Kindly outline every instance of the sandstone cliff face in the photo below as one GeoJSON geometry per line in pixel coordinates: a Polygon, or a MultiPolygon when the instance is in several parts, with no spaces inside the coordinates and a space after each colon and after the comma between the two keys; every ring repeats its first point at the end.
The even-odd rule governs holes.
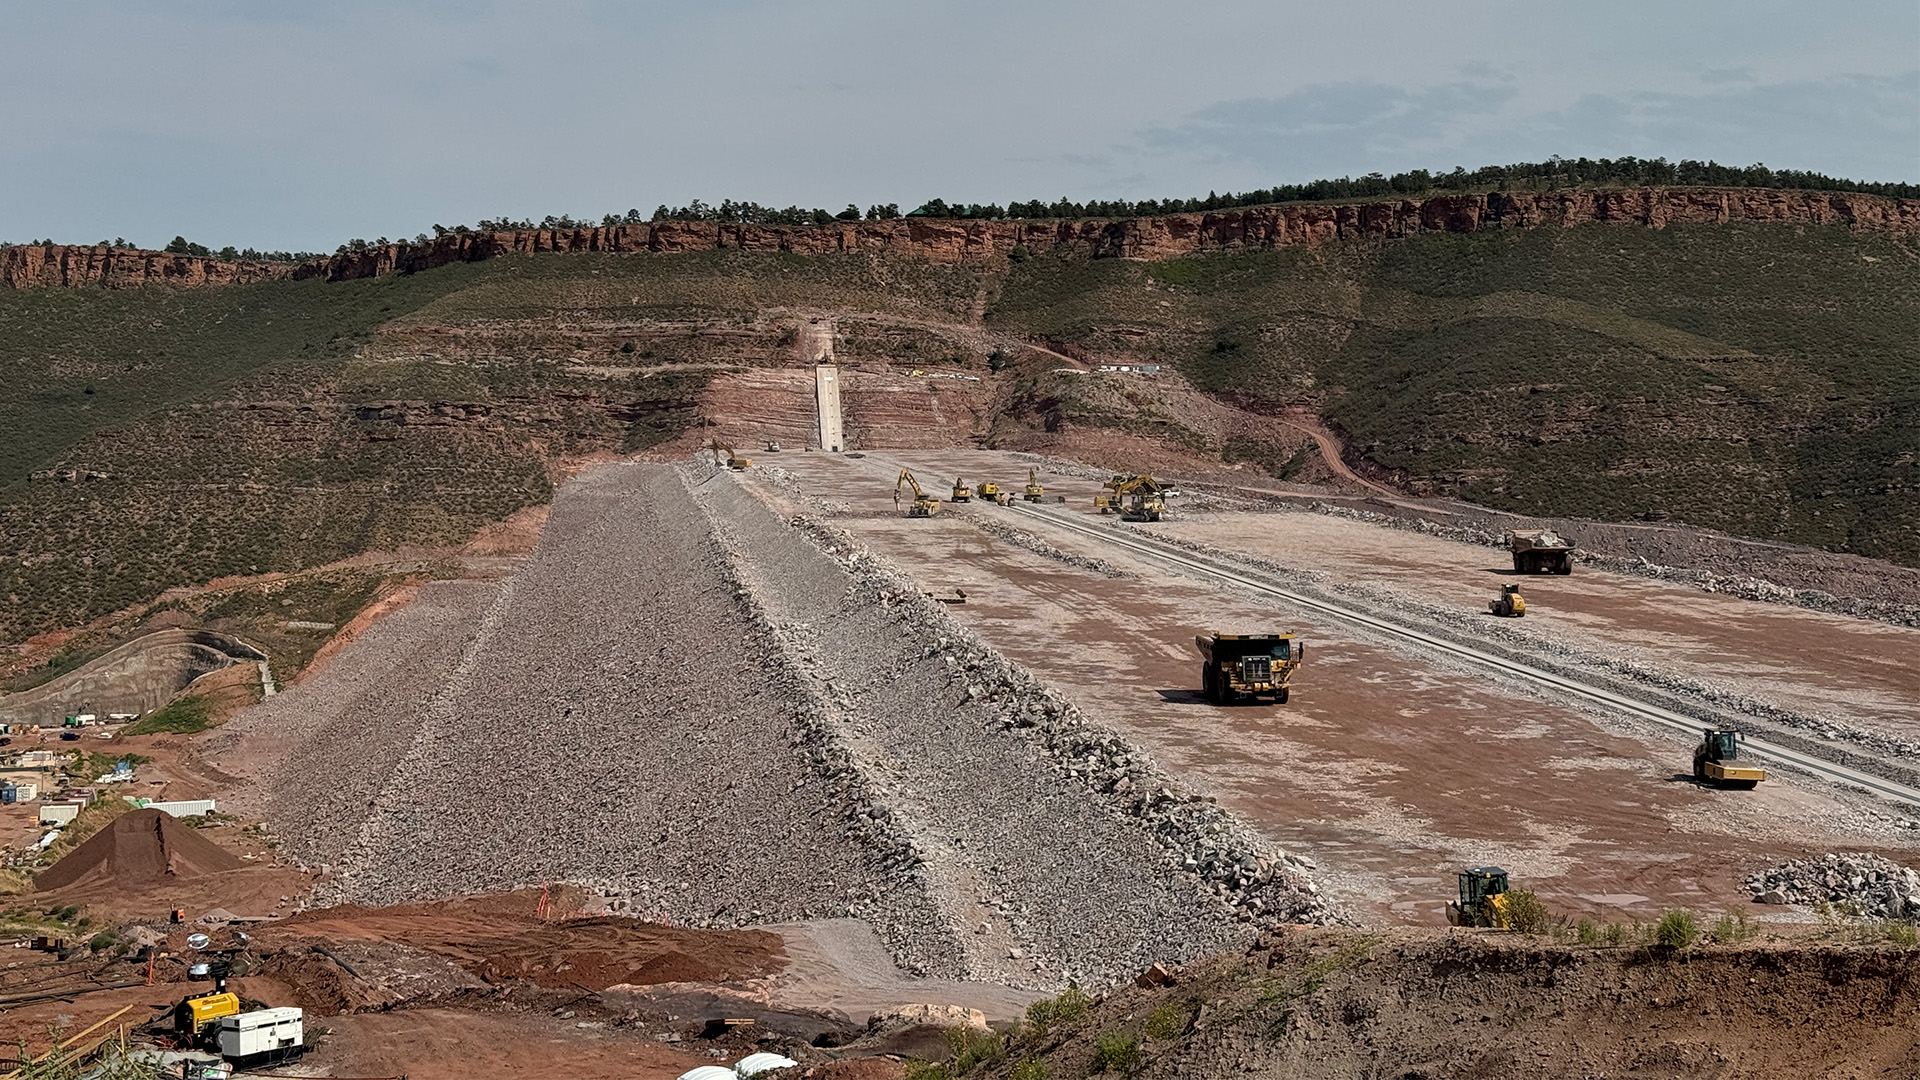
{"type": "Polygon", "coordinates": [[[1118,220],[977,222],[916,219],[814,226],[772,226],[672,221],[566,230],[528,230],[448,236],[422,245],[403,244],[320,260],[300,267],[294,276],[347,280],[521,253],[562,252],[668,253],[726,249],[813,254],[862,252],[956,261],[1002,256],[1016,246],[1071,256],[1157,259],[1202,252],[1319,244],[1364,237],[1396,238],[1431,232],[1469,232],[1489,228],[1568,227],[1595,222],[1662,228],[1670,224],[1721,224],[1738,220],[1835,226],[1907,234],[1920,232],[1920,201],[1857,194],[1746,189],[1647,189],[1449,196],[1348,205],[1299,204],[1207,213],[1118,220]]]}
{"type": "Polygon", "coordinates": [[[668,253],[729,249],[810,254],[866,252],[953,262],[1002,256],[1016,247],[1071,256],[1155,259],[1205,252],[1320,244],[1365,237],[1395,238],[1433,232],[1465,233],[1490,228],[1568,227],[1595,222],[1662,228],[1670,224],[1719,224],[1742,221],[1841,226],[1906,235],[1920,232],[1920,201],[1859,194],[1755,189],[1643,188],[1618,190],[1446,196],[1345,205],[1300,204],[1119,220],[977,222],[918,219],[811,226],[774,226],[672,221],[563,230],[522,230],[451,235],[422,244],[399,244],[329,257],[295,267],[280,263],[232,262],[158,252],[60,246],[23,246],[0,250],[0,287],[241,284],[284,277],[353,280],[517,254],[557,252],[668,253]]]}
{"type": "Polygon", "coordinates": [[[296,268],[290,263],[231,261],[163,252],[90,246],[26,245],[0,249],[0,287],[16,288],[97,286],[119,288],[161,283],[189,286],[244,284],[289,276],[296,268]]]}

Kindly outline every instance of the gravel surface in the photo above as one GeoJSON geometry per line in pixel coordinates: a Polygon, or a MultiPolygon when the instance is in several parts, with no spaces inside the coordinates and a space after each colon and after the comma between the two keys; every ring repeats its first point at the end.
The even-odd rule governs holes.
{"type": "MultiPolygon", "coordinates": [[[[486,610],[459,661],[413,717],[411,744],[384,781],[319,899],[381,904],[565,881],[595,886],[618,908],[702,925],[846,915],[852,907],[894,915],[922,903],[884,868],[885,853],[839,823],[857,792],[810,756],[802,717],[808,700],[769,658],[778,648],[764,637],[679,475],[670,467],[626,465],[594,469],[561,491],[538,549],[486,610]]],[[[358,789],[359,743],[333,745],[335,765],[321,786],[345,774],[358,789]]],[[[276,816],[283,835],[299,830],[298,816],[276,816]]]]}
{"type": "Polygon", "coordinates": [[[1105,560],[1078,555],[1064,551],[1029,532],[967,511],[960,515],[964,520],[999,540],[1054,560],[1112,578],[1125,577],[1125,573],[1105,560]]]}
{"type": "Polygon", "coordinates": [[[1543,636],[1514,621],[1486,619],[1481,613],[1425,603],[1388,588],[1358,583],[1331,585],[1325,575],[1303,571],[1266,559],[1134,526],[1129,531],[1168,545],[1278,576],[1288,589],[1396,622],[1421,632],[1471,646],[1689,715],[1708,725],[1731,727],[1759,734],[1787,746],[1904,783],[1920,783],[1920,743],[1871,730],[1837,717],[1810,715],[1768,703],[1730,687],[1683,676],[1637,660],[1589,652],[1543,636]]]}
{"type": "MultiPolygon", "coordinates": [[[[214,754],[246,744],[256,750],[284,751],[257,782],[234,792],[225,800],[235,812],[289,825],[277,831],[281,850],[308,867],[331,871],[357,835],[374,802],[412,746],[435,695],[472,646],[482,618],[500,594],[498,582],[450,581],[425,584],[412,603],[379,621],[317,673],[246,711],[214,735],[214,754]]],[[[222,763],[224,769],[248,772],[242,762],[222,763]]]]}
{"type": "Polygon", "coordinates": [[[507,582],[431,585],[412,606],[379,623],[312,680],[246,713],[228,736],[278,758],[253,795],[292,856],[332,871],[314,899],[384,904],[566,881],[596,888],[615,909],[697,925],[734,925],[855,916],[871,924],[907,972],[1044,987],[1127,978],[1155,962],[1180,962],[1219,948],[1255,924],[1328,918],[1303,859],[1268,849],[1212,804],[1181,792],[1142,755],[976,640],[907,579],[813,518],[782,519],[726,471],[629,464],[595,468],[561,490],[535,553],[507,582]]]}
{"type": "Polygon", "coordinates": [[[1871,853],[1830,853],[1822,857],[1792,861],[1747,877],[1745,884],[1758,902],[1773,904],[1813,904],[1822,902],[1842,907],[1846,913],[1866,917],[1920,920],[1920,872],[1871,853]]]}

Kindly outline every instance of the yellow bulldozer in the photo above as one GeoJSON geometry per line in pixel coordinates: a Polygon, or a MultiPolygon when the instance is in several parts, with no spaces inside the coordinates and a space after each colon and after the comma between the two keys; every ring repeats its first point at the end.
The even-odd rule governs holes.
{"type": "Polygon", "coordinates": [[[1110,494],[1095,497],[1095,506],[1102,513],[1118,513],[1123,520],[1158,522],[1165,512],[1164,488],[1149,474],[1130,476],[1116,475],[1102,485],[1110,494]]]}
{"type": "Polygon", "coordinates": [[[940,505],[938,500],[929,495],[921,486],[910,470],[903,468],[899,474],[894,495],[896,507],[900,504],[903,489],[911,489],[912,500],[906,511],[907,517],[931,517],[940,505]]]}
{"type": "Polygon", "coordinates": [[[1696,781],[1706,784],[1742,789],[1752,789],[1767,777],[1766,770],[1758,764],[1740,757],[1738,733],[1732,730],[1718,729],[1705,729],[1701,743],[1695,748],[1693,759],[1693,774],[1696,781]]]}
{"type": "Polygon", "coordinates": [[[1026,485],[1023,497],[1025,501],[1037,503],[1042,501],[1045,491],[1044,486],[1037,480],[1037,469],[1030,468],[1029,480],[1026,485]]]}
{"type": "Polygon", "coordinates": [[[1526,610],[1526,602],[1520,591],[1520,587],[1515,584],[1505,585],[1500,596],[1488,603],[1490,614],[1501,617],[1524,617],[1526,610]]]}
{"type": "Polygon", "coordinates": [[[964,479],[956,478],[951,490],[951,499],[955,502],[966,502],[971,501],[973,494],[973,489],[964,483],[964,479]]]}
{"type": "Polygon", "coordinates": [[[1461,871],[1458,876],[1459,900],[1447,902],[1446,913],[1449,924],[1456,926],[1507,929],[1511,923],[1508,908],[1509,879],[1507,871],[1497,866],[1483,866],[1461,871]]]}

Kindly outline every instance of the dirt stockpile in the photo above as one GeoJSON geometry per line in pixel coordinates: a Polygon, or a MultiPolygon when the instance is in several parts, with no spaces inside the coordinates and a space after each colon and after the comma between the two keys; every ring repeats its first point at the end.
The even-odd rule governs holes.
{"type": "Polygon", "coordinates": [[[1422,935],[1383,941],[1378,935],[1319,931],[1269,934],[1244,954],[1230,954],[1179,973],[1173,986],[1116,990],[1083,1018],[1017,1042],[1005,1062],[985,1075],[1004,1076],[1026,1058],[1041,1061],[1050,1076],[1119,1075],[1207,1080],[1256,1076],[1311,1080],[1357,1077],[1427,1078],[1776,1077],[1803,1075],[1864,1078],[1920,1076],[1920,954],[1910,949],[1770,943],[1697,948],[1682,954],[1642,947],[1595,948],[1549,945],[1518,936],[1422,935]]]}
{"type": "MultiPolygon", "coordinates": [[[[781,937],[771,932],[670,927],[621,916],[544,917],[537,912],[538,891],[377,908],[349,905],[311,910],[261,929],[256,935],[269,948],[285,948],[296,958],[304,951],[335,960],[361,946],[396,946],[419,951],[447,960],[488,985],[525,981],[544,987],[600,990],[612,986],[688,982],[732,983],[772,975],[786,964],[781,937]]],[[[346,958],[355,972],[364,966],[346,958]]]]}
{"type": "Polygon", "coordinates": [[[47,892],[75,885],[137,889],[165,881],[189,878],[241,868],[242,860],[157,809],[140,809],[122,815],[35,878],[35,891],[47,892]]]}

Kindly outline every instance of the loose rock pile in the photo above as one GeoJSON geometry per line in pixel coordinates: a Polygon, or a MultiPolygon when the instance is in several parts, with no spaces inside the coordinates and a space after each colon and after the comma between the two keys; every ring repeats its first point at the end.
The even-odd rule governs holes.
{"type": "Polygon", "coordinates": [[[1112,812],[1146,824],[1180,869],[1199,878],[1202,888],[1228,904],[1243,922],[1324,922],[1332,915],[1306,872],[1314,865],[1304,857],[1266,849],[1230,815],[1199,795],[1177,793],[1177,785],[1157,770],[1146,754],[1109,730],[1090,722],[1076,707],[981,641],[937,603],[926,600],[910,580],[858,548],[850,537],[815,520],[801,517],[792,523],[810,535],[821,548],[847,561],[883,605],[898,608],[910,626],[939,634],[926,655],[943,661],[952,681],[962,688],[963,701],[990,704],[1002,728],[1034,742],[1046,752],[1056,772],[1084,786],[1112,812]]]}
{"type": "Polygon", "coordinates": [[[969,514],[964,519],[988,534],[1007,543],[1075,567],[1113,578],[1122,577],[1126,574],[1105,560],[1073,554],[1062,550],[1033,534],[998,521],[969,514]]]}
{"type": "Polygon", "coordinates": [[[1792,861],[1749,876],[1745,883],[1757,902],[1769,904],[1811,904],[1825,902],[1852,914],[1869,917],[1920,920],[1920,871],[1905,868],[1881,856],[1868,853],[1830,853],[1822,857],[1792,861]]]}

